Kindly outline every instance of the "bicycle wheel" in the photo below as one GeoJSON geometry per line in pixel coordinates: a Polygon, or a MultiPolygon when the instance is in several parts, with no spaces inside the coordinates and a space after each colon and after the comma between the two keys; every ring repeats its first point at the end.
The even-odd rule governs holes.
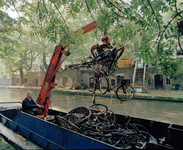
{"type": "Polygon", "coordinates": [[[116,118],[114,112],[110,110],[108,110],[105,114],[98,116],[97,115],[97,120],[101,123],[107,125],[107,127],[111,126],[112,124],[113,126],[116,121],[116,118]]]}
{"type": "Polygon", "coordinates": [[[77,126],[74,124],[70,122],[66,119],[64,117],[58,116],[58,124],[63,127],[74,131],[82,133],[81,129],[77,126]]]}
{"type": "Polygon", "coordinates": [[[85,107],[76,107],[76,108],[72,110],[72,111],[69,115],[68,120],[72,123],[77,124],[81,124],[86,122],[91,115],[91,110],[85,107]]]}
{"type": "Polygon", "coordinates": [[[94,104],[92,105],[88,108],[94,111],[94,114],[95,112],[98,116],[99,115],[105,114],[108,110],[108,107],[102,104],[94,104]]]}
{"type": "Polygon", "coordinates": [[[103,94],[105,94],[108,90],[108,86],[109,86],[107,77],[103,74],[100,78],[99,76],[98,83],[99,87],[99,91],[103,94]]]}
{"type": "Polygon", "coordinates": [[[118,99],[122,101],[126,101],[131,99],[131,97],[132,99],[134,95],[134,91],[133,87],[132,87],[129,85],[123,85],[125,86],[119,85],[116,90],[116,93],[115,93],[118,99]],[[123,88],[124,86],[124,90],[123,88]]]}

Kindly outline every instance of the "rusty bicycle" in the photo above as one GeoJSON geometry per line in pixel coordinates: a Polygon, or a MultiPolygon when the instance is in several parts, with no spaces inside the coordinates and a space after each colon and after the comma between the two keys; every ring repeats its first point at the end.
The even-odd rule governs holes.
{"type": "Polygon", "coordinates": [[[117,99],[119,99],[122,103],[122,101],[126,101],[132,99],[135,93],[133,87],[128,84],[127,80],[123,79],[115,86],[112,87],[109,83],[109,76],[112,76],[116,78],[120,78],[113,75],[113,73],[117,66],[117,61],[118,57],[117,56],[117,52],[121,50],[124,46],[123,46],[118,49],[110,49],[100,54],[95,58],[99,65],[98,64],[96,68],[95,66],[95,73],[93,78],[94,80],[94,91],[98,90],[103,94],[105,94],[107,92],[114,91],[117,99]]]}
{"type": "MultiPolygon", "coordinates": [[[[117,99],[119,99],[121,101],[125,101],[129,100],[133,98],[135,92],[134,91],[133,87],[128,84],[127,80],[123,79],[115,86],[112,87],[109,83],[109,76],[107,76],[100,71],[95,77],[94,89],[95,91],[98,90],[103,94],[108,93],[106,92],[114,91],[117,99]]],[[[117,76],[116,78],[118,78],[117,76]]]]}

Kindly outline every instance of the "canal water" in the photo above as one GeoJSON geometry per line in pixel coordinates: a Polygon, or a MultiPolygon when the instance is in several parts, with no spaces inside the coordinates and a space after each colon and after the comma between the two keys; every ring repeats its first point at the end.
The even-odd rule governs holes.
{"type": "MultiPolygon", "coordinates": [[[[154,101],[140,100],[135,100],[133,99],[122,103],[122,104],[114,98],[112,98],[96,97],[96,101],[97,103],[101,103],[107,106],[109,110],[112,110],[116,113],[126,115],[125,110],[130,116],[142,118],[159,121],[176,124],[183,125],[183,103],[173,102],[154,101]]],[[[93,97],[92,96],[72,95],[62,94],[55,91],[53,91],[51,99],[52,100],[51,104],[51,108],[62,111],[67,112],[78,106],[83,106],[88,107],[92,105],[92,101],[93,97]]],[[[26,94],[27,90],[23,89],[0,88],[0,102],[13,102],[22,101],[26,96],[26,94]]],[[[32,90],[33,98],[36,102],[39,92],[39,90],[32,90]]]]}
{"type": "Polygon", "coordinates": [[[0,136],[0,150],[17,150],[15,148],[5,141],[1,135],[0,136]]]}

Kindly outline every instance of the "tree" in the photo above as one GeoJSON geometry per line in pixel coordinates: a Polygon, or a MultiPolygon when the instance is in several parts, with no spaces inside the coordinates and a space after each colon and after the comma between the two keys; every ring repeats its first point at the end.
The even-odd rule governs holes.
{"type": "Polygon", "coordinates": [[[10,1],[12,0],[2,0],[0,4],[0,40],[0,58],[2,58],[6,56],[11,55],[12,51],[14,51],[14,48],[12,48],[18,44],[18,39],[22,34],[22,25],[27,23],[27,21],[25,18],[21,17],[20,16],[18,11],[17,10],[17,2],[16,0],[10,1]],[[12,18],[7,12],[9,11],[7,10],[12,10],[19,15],[17,19],[12,18]]]}
{"type": "Polygon", "coordinates": [[[11,55],[7,56],[3,61],[4,61],[4,65],[6,68],[7,69],[3,72],[10,76],[17,72],[19,72],[21,81],[20,85],[23,85],[24,83],[24,73],[32,68],[33,61],[40,55],[36,52],[39,45],[36,40],[33,39],[27,36],[22,35],[20,39],[19,37],[18,43],[16,47],[14,47],[15,51],[12,52],[11,55]]]}
{"type": "Polygon", "coordinates": [[[33,61],[39,56],[42,57],[45,67],[47,67],[46,60],[46,55],[48,54],[49,50],[53,51],[54,48],[51,42],[48,42],[48,40],[35,36],[31,37],[30,32],[30,28],[31,27],[27,26],[28,20],[23,17],[23,12],[25,11],[20,9],[20,3],[23,3],[22,2],[14,0],[13,1],[5,0],[0,4],[0,13],[1,15],[0,20],[1,24],[0,37],[1,40],[0,45],[0,58],[2,58],[1,62],[2,62],[1,66],[2,72],[1,70],[1,75],[9,76],[13,76],[15,72],[16,73],[19,72],[21,79],[21,86],[24,82],[24,73],[31,69],[33,61]],[[11,16],[6,12],[10,11],[10,10],[15,13],[17,17],[15,18],[11,16]]]}
{"type": "Polygon", "coordinates": [[[176,0],[165,0],[167,1],[159,0],[131,0],[129,4],[121,0],[61,0],[38,0],[37,2],[33,1],[22,1],[19,5],[19,9],[31,24],[32,30],[32,34],[37,34],[45,38],[54,43],[59,43],[64,46],[74,42],[77,48],[74,51],[78,52],[84,49],[88,51],[90,48],[88,44],[96,35],[100,37],[105,34],[107,35],[116,42],[121,43],[129,43],[133,42],[139,38],[141,42],[138,48],[134,47],[134,51],[137,56],[144,59],[146,63],[154,63],[160,66],[160,71],[169,78],[172,78],[171,73],[165,72],[165,66],[171,68],[170,70],[177,70],[178,65],[174,65],[180,60],[172,60],[172,56],[178,51],[177,46],[182,50],[180,40],[183,29],[182,25],[183,23],[183,12],[182,8],[183,4],[176,0]],[[75,36],[74,31],[83,26],[94,21],[97,23],[98,29],[97,33],[94,31],[87,35],[77,34],[75,36]],[[171,18],[165,21],[163,18],[166,13],[172,14],[171,18]]]}
{"type": "Polygon", "coordinates": [[[33,40],[37,43],[36,45],[36,51],[38,55],[38,58],[42,60],[42,63],[44,68],[43,69],[42,67],[43,71],[47,70],[48,66],[47,62],[50,62],[47,60],[49,56],[50,59],[52,54],[53,53],[55,45],[51,42],[48,40],[44,38],[42,38],[39,36],[34,36],[29,38],[35,39],[33,40]]]}

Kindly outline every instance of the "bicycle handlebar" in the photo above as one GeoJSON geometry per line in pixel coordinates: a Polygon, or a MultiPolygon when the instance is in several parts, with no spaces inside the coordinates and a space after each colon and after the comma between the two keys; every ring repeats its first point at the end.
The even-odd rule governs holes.
{"type": "Polygon", "coordinates": [[[123,47],[124,49],[124,46],[128,45],[126,44],[124,45],[114,52],[117,52],[121,50],[123,47]]]}
{"type": "MultiPolygon", "coordinates": [[[[99,55],[96,56],[96,57],[94,58],[95,61],[101,60],[104,57],[114,53],[116,53],[124,48],[124,46],[126,46],[126,44],[123,46],[116,50],[115,50],[115,48],[109,49],[99,54],[99,55]],[[105,53],[109,52],[109,54],[108,55],[104,55],[105,53]],[[104,56],[103,55],[104,55],[104,56]]],[[[121,52],[120,57],[124,51],[121,52]]],[[[117,59],[118,59],[118,58],[117,59]]]]}

